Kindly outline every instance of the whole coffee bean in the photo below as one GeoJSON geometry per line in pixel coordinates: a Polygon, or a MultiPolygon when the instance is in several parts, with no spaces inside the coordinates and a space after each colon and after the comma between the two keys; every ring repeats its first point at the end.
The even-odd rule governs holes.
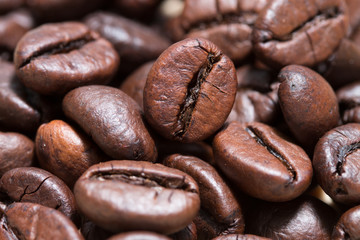
{"type": "Polygon", "coordinates": [[[75,199],[71,190],[67,187],[65,183],[54,175],[42,169],[33,167],[22,167],[7,171],[0,179],[0,190],[14,201],[19,202],[30,202],[35,203],[58,210],[75,222],[78,221],[75,199]]]}
{"type": "Polygon", "coordinates": [[[48,95],[55,94],[63,94],[72,89],[82,85],[99,84],[105,84],[110,82],[118,67],[120,59],[110,43],[81,23],[73,22],[59,23],[45,24],[26,33],[19,42],[15,50],[14,57],[14,61],[17,75],[24,84],[29,88],[39,93],[48,95]]]}
{"type": "Polygon", "coordinates": [[[335,226],[332,235],[332,239],[335,240],[356,239],[360,239],[360,224],[359,226],[360,218],[360,206],[358,206],[350,209],[343,214],[335,226]]]}
{"type": "Polygon", "coordinates": [[[287,201],[296,198],[306,190],[311,183],[312,175],[312,170],[311,161],[302,148],[288,141],[278,132],[273,128],[261,123],[244,123],[232,122],[223,130],[216,135],[213,142],[215,161],[223,173],[244,192],[251,196],[268,201],[287,201]]]}
{"type": "Polygon", "coordinates": [[[89,135],[106,154],[115,159],[119,159],[155,161],[157,157],[157,151],[153,140],[147,130],[142,120],[141,110],[134,100],[120,90],[112,87],[104,86],[94,85],[90,86],[80,87],[69,92],[63,99],[63,110],[66,115],[80,125],[83,130],[89,135]]]}
{"type": "Polygon", "coordinates": [[[250,234],[240,235],[242,234],[226,234],[228,235],[219,236],[211,240],[270,240],[270,238],[267,238],[254,235],[250,234]]]}
{"type": "Polygon", "coordinates": [[[253,33],[254,51],[260,59],[270,66],[279,68],[287,65],[294,64],[309,66],[313,66],[327,59],[339,45],[341,40],[347,32],[349,21],[345,1],[337,0],[320,1],[314,0],[273,0],[260,13],[256,21],[253,33]]]}
{"type": "Polygon", "coordinates": [[[342,122],[345,123],[355,122],[356,123],[360,123],[360,82],[356,80],[356,82],[349,84],[346,85],[336,91],[336,94],[339,104],[342,115],[342,122]]]}
{"type": "Polygon", "coordinates": [[[32,165],[34,161],[35,152],[34,147],[34,142],[30,139],[24,135],[18,133],[10,132],[0,132],[0,177],[5,173],[10,170],[19,167],[28,167],[32,165]]]}
{"type": "Polygon", "coordinates": [[[98,12],[88,16],[85,21],[89,28],[101,34],[106,39],[111,42],[122,60],[120,70],[128,72],[130,69],[134,69],[143,63],[155,59],[170,45],[169,41],[151,28],[120,16],[106,12],[98,12]]]}
{"type": "Polygon", "coordinates": [[[209,164],[196,157],[189,156],[185,156],[178,154],[174,154],[165,159],[164,164],[167,166],[178,169],[192,176],[198,184],[200,193],[201,207],[202,209],[212,220],[207,228],[213,228],[214,235],[211,236],[207,230],[197,225],[197,219],[194,220],[197,226],[198,238],[201,239],[209,239],[221,235],[236,233],[244,233],[244,221],[241,208],[230,189],[214,168],[209,164]]]}
{"type": "Polygon", "coordinates": [[[3,204],[0,205],[0,210],[1,214],[4,219],[0,233],[1,237],[5,230],[9,238],[4,238],[6,239],[46,240],[48,239],[77,240],[83,240],[83,238],[73,223],[59,211],[34,203],[13,203],[7,206],[3,204]]]}
{"type": "Polygon", "coordinates": [[[40,124],[41,118],[41,113],[37,109],[32,106],[28,100],[28,95],[26,90],[22,83],[16,78],[14,65],[9,62],[4,61],[0,60],[0,117],[0,126],[6,130],[11,131],[16,131],[26,133],[34,133],[40,124]]]}
{"type": "Polygon", "coordinates": [[[121,233],[111,237],[107,240],[171,240],[168,237],[163,235],[151,232],[141,231],[135,231],[133,232],[121,233]]]}
{"type": "Polygon", "coordinates": [[[37,132],[35,141],[36,147],[36,152],[40,166],[44,169],[52,173],[61,179],[71,188],[72,188],[76,181],[91,165],[107,160],[107,158],[101,151],[84,133],[61,120],[54,120],[46,124],[40,126],[37,132]]]}
{"type": "Polygon", "coordinates": [[[76,183],[74,189],[75,198],[80,210],[85,216],[98,225],[103,228],[114,232],[134,230],[146,230],[169,234],[179,231],[188,225],[196,215],[200,206],[200,202],[197,183],[190,176],[178,170],[166,167],[162,165],[141,161],[116,160],[94,165],[87,170],[79,179],[76,183]]]}
{"type": "Polygon", "coordinates": [[[138,68],[124,80],[125,81],[121,84],[120,89],[136,101],[143,110],[143,95],[145,84],[146,84],[147,76],[154,62],[155,61],[151,61],[142,65],[138,68]]]}
{"type": "Polygon", "coordinates": [[[174,44],[162,53],[153,66],[149,73],[144,90],[144,107],[145,115],[150,124],[162,135],[169,139],[185,142],[193,142],[200,141],[208,137],[222,126],[231,110],[235,98],[237,81],[234,66],[231,60],[218,49],[214,44],[207,40],[203,39],[186,39],[174,44]]]}
{"type": "Polygon", "coordinates": [[[275,203],[263,202],[256,203],[246,219],[246,225],[248,233],[270,238],[274,240],[291,240],[296,239],[319,240],[330,240],[333,227],[335,224],[338,217],[334,209],[314,197],[308,196],[304,196],[294,200],[282,203],[275,203]]]}
{"type": "Polygon", "coordinates": [[[360,169],[360,165],[358,159],[360,153],[359,149],[360,135],[360,124],[354,123],[350,123],[335,128],[327,132],[319,141],[316,145],[313,160],[313,165],[317,178],[319,184],[331,198],[338,202],[349,204],[360,204],[360,184],[358,180],[358,173],[360,169]]]}
{"type": "Polygon", "coordinates": [[[324,78],[314,71],[306,67],[297,65],[291,65],[282,69],[277,77],[280,82],[278,93],[280,106],[285,120],[290,129],[296,138],[307,150],[312,151],[316,143],[324,133],[338,125],[340,118],[339,108],[334,91],[324,78]]]}

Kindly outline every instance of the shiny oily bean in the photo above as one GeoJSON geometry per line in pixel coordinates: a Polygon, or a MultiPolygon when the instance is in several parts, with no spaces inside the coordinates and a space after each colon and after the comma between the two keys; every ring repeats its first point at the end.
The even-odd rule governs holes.
{"type": "Polygon", "coordinates": [[[335,226],[332,235],[332,240],[360,239],[360,206],[356,206],[348,210],[344,213],[342,215],[339,220],[335,226]]]}
{"type": "Polygon", "coordinates": [[[77,22],[65,22],[59,23],[44,24],[26,33],[17,45],[14,55],[14,61],[17,75],[25,86],[41,94],[63,94],[74,88],[85,85],[96,84],[106,84],[110,82],[118,67],[119,63],[119,57],[110,42],[100,37],[99,34],[92,31],[84,24],[77,22]]]}
{"type": "Polygon", "coordinates": [[[269,201],[287,201],[296,198],[306,190],[311,182],[313,172],[312,169],[311,161],[303,149],[283,138],[282,135],[273,128],[261,123],[245,123],[233,122],[215,136],[213,143],[215,161],[217,165],[224,174],[243,191],[251,196],[269,201]]]}
{"type": "Polygon", "coordinates": [[[166,167],[162,165],[141,161],[115,160],[94,165],[87,170],[79,179],[76,183],[74,188],[74,192],[77,204],[82,213],[93,222],[105,229],[115,232],[134,230],[145,230],[168,234],[176,232],[186,227],[193,219],[196,215],[200,206],[199,191],[196,182],[188,175],[178,170],[166,167]]]}
{"type": "Polygon", "coordinates": [[[80,87],[69,92],[63,99],[63,110],[66,116],[75,121],[87,134],[91,136],[95,143],[108,155],[114,159],[121,159],[151,161],[154,162],[157,157],[157,151],[153,140],[146,128],[143,122],[141,114],[141,110],[138,104],[121,90],[112,87],[104,86],[95,85],[80,87]]]}
{"type": "MultiPolygon", "coordinates": [[[[205,228],[201,228],[197,225],[198,236],[201,240],[201,235],[210,238],[225,234],[238,233],[244,233],[244,221],[241,208],[238,202],[225,182],[212,166],[206,162],[196,157],[190,156],[186,156],[178,154],[174,154],[165,159],[164,164],[167,166],[178,169],[192,176],[198,184],[200,193],[201,204],[201,208],[203,211],[206,218],[213,220],[208,222],[208,228],[213,228],[214,235],[210,237],[205,228]]],[[[194,223],[197,224],[196,218],[194,223]]]]}
{"type": "Polygon", "coordinates": [[[360,124],[356,123],[350,123],[345,125],[340,126],[329,131],[322,137],[316,145],[313,160],[313,165],[317,178],[319,184],[328,195],[333,199],[338,202],[355,205],[360,203],[360,185],[358,175],[360,168],[359,155],[360,157],[360,124]]]}
{"type": "Polygon", "coordinates": [[[1,228],[0,231],[0,239],[15,239],[38,240],[56,239],[69,240],[83,240],[83,238],[74,224],[60,212],[54,209],[33,203],[13,203],[7,206],[1,203],[0,206],[1,217],[0,224],[1,228]]]}
{"type": "Polygon", "coordinates": [[[19,202],[30,202],[53,208],[58,210],[75,222],[78,222],[78,217],[74,195],[64,182],[54,175],[42,169],[33,167],[23,167],[10,170],[3,175],[0,180],[0,190],[14,201],[19,202]]]}
{"type": "Polygon", "coordinates": [[[219,50],[217,46],[205,39],[192,39],[188,38],[174,44],[164,51],[154,64],[149,73],[144,90],[144,106],[145,116],[151,126],[157,130],[160,134],[169,139],[185,142],[193,142],[200,141],[208,137],[222,126],[231,110],[235,98],[237,81],[235,69],[231,60],[219,50]]]}

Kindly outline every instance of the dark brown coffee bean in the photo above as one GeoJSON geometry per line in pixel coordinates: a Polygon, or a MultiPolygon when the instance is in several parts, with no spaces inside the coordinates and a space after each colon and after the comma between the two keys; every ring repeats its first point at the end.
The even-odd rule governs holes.
{"type": "Polygon", "coordinates": [[[136,69],[139,65],[148,61],[156,59],[171,43],[164,37],[149,27],[140,24],[129,19],[124,18],[118,15],[105,12],[99,12],[91,15],[85,19],[85,23],[93,30],[100,33],[106,39],[111,42],[119,55],[122,61],[120,68],[120,70],[126,70],[126,68],[136,69]]]}
{"type": "Polygon", "coordinates": [[[34,149],[34,142],[27,137],[21,134],[17,133],[10,132],[4,133],[6,132],[0,132],[0,177],[6,172],[12,169],[19,167],[28,167],[32,165],[34,161],[35,150],[34,149]]]}
{"type": "Polygon", "coordinates": [[[148,74],[154,62],[155,61],[151,61],[151,62],[146,63],[141,66],[128,76],[121,85],[120,89],[135,100],[143,110],[143,94],[148,74]]]}
{"type": "Polygon", "coordinates": [[[83,216],[80,230],[82,234],[86,240],[106,240],[113,235],[113,233],[102,228],[98,226],[89,220],[84,217],[83,216]]]}
{"type": "Polygon", "coordinates": [[[186,39],[174,44],[162,53],[155,63],[150,71],[144,90],[144,107],[145,115],[150,124],[162,135],[169,139],[185,142],[193,142],[200,141],[208,137],[222,126],[231,110],[235,97],[237,84],[234,65],[231,60],[220,51],[214,44],[207,40],[203,39],[186,39]]]}
{"type": "Polygon", "coordinates": [[[0,179],[0,190],[3,192],[14,201],[19,202],[30,202],[35,203],[58,210],[75,222],[78,222],[78,217],[75,203],[75,199],[71,190],[67,187],[65,183],[54,175],[42,169],[33,167],[21,167],[6,172],[0,179]]]}
{"type": "Polygon", "coordinates": [[[40,240],[54,239],[71,240],[83,240],[83,238],[73,223],[59,211],[34,203],[14,203],[8,206],[1,204],[0,209],[2,217],[2,227],[0,231],[0,237],[5,230],[9,238],[4,239],[13,239],[40,240]]]}
{"type": "Polygon", "coordinates": [[[104,228],[114,232],[134,230],[148,230],[168,234],[176,232],[182,229],[188,225],[196,215],[200,206],[200,202],[197,183],[188,175],[178,170],[166,167],[162,165],[148,162],[123,160],[121,161],[111,161],[94,165],[85,172],[76,183],[74,189],[75,197],[80,210],[85,216],[98,225],[104,228]]]}
{"type": "Polygon", "coordinates": [[[319,240],[330,240],[333,227],[335,224],[338,217],[336,211],[316,198],[308,196],[304,196],[288,202],[280,203],[276,203],[262,202],[256,203],[246,219],[246,225],[248,233],[270,238],[276,240],[292,240],[296,239],[319,240]]]}
{"type": "Polygon", "coordinates": [[[6,130],[13,131],[17,131],[27,133],[34,133],[40,124],[41,118],[41,113],[29,103],[28,99],[28,95],[26,89],[16,77],[14,67],[11,63],[0,60],[0,117],[0,126],[6,130]]]}
{"type": "Polygon", "coordinates": [[[24,37],[20,40],[14,54],[14,61],[16,68],[16,74],[27,87],[42,94],[63,94],[72,89],[79,86],[93,84],[105,84],[110,82],[118,67],[119,63],[119,58],[116,52],[108,41],[102,38],[83,24],[75,22],[63,22],[43,25],[26,33],[24,37]]]}
{"type": "Polygon", "coordinates": [[[1,0],[0,3],[0,13],[2,13],[10,11],[20,7],[24,4],[25,0],[1,0]]]}
{"type": "Polygon", "coordinates": [[[163,1],[160,0],[114,0],[114,6],[117,7],[118,11],[123,15],[133,18],[137,18],[142,20],[147,21],[151,18],[159,4],[163,1]]]}
{"type": "Polygon", "coordinates": [[[322,137],[316,145],[313,160],[313,165],[319,184],[331,198],[338,202],[350,204],[360,204],[360,185],[358,179],[358,173],[360,169],[360,164],[358,160],[360,144],[360,124],[354,123],[350,123],[345,125],[340,126],[329,131],[322,137]]]}
{"type": "Polygon", "coordinates": [[[358,206],[350,209],[343,214],[335,226],[332,235],[332,239],[335,240],[356,239],[360,239],[360,224],[359,226],[360,218],[360,206],[358,206]]]}
{"type": "Polygon", "coordinates": [[[306,67],[297,65],[291,65],[282,69],[278,75],[278,79],[281,83],[278,92],[280,106],[285,120],[290,129],[298,141],[308,150],[312,151],[317,141],[324,133],[338,125],[340,118],[339,108],[335,93],[327,81],[314,71],[306,67]]]}
{"type": "Polygon", "coordinates": [[[169,237],[174,240],[197,240],[198,238],[196,226],[194,222],[191,223],[183,229],[175,233],[170,235],[169,237]]]}
{"type": "Polygon", "coordinates": [[[270,238],[267,238],[254,235],[250,234],[243,235],[239,234],[226,234],[228,235],[219,236],[211,240],[270,240],[270,238]]]}
{"type": "Polygon", "coordinates": [[[214,235],[209,235],[205,229],[198,226],[195,218],[195,223],[197,226],[198,236],[200,239],[211,238],[221,235],[235,233],[244,233],[244,221],[241,208],[231,191],[224,181],[213,167],[209,164],[195,157],[176,154],[174,154],[165,159],[164,165],[178,169],[192,176],[198,184],[200,193],[201,205],[202,210],[213,220],[207,224],[210,226],[207,228],[213,228],[214,235]]]}
{"type": "Polygon", "coordinates": [[[135,231],[133,232],[121,233],[111,237],[107,240],[171,240],[168,237],[163,235],[151,232],[141,231],[135,231]]]}
{"type": "Polygon", "coordinates": [[[46,124],[41,125],[37,131],[35,143],[36,145],[36,152],[40,166],[44,169],[52,173],[61,179],[71,188],[75,183],[75,181],[92,165],[108,159],[95,144],[85,135],[78,129],[75,128],[63,121],[59,120],[54,120],[46,124]]]}
{"type": "Polygon", "coordinates": [[[339,45],[341,40],[347,32],[348,28],[348,16],[345,1],[337,0],[320,1],[314,0],[274,0],[269,3],[258,16],[253,33],[254,51],[260,59],[270,66],[279,68],[287,65],[294,64],[309,66],[313,66],[327,59],[339,45]]]}
{"type": "Polygon", "coordinates": [[[302,148],[284,139],[278,131],[264,124],[258,123],[244,123],[232,122],[223,130],[216,135],[213,142],[215,161],[217,165],[225,175],[243,191],[251,196],[268,201],[287,201],[295,198],[304,192],[311,183],[312,175],[312,170],[311,161],[302,148]]]}
{"type": "Polygon", "coordinates": [[[115,159],[123,159],[151,161],[155,161],[157,157],[157,151],[153,140],[147,130],[142,120],[140,108],[133,99],[118,89],[106,86],[93,85],[93,86],[80,87],[71,91],[64,97],[63,104],[63,109],[66,115],[80,125],[85,132],[92,137],[92,138],[103,151],[111,157],[115,159]]]}
{"type": "Polygon", "coordinates": [[[349,123],[351,122],[360,123],[360,82],[356,80],[356,82],[349,84],[346,85],[336,91],[336,93],[340,108],[342,115],[342,119],[343,123],[349,123]]]}

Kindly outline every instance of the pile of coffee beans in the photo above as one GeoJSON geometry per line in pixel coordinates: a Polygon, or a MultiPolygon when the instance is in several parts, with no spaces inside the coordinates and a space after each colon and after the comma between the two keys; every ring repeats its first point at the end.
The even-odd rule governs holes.
{"type": "Polygon", "coordinates": [[[268,239],[293,240],[360,239],[360,0],[68,0],[46,1],[22,0],[0,0],[0,239],[9,240],[122,240],[211,240],[257,240],[268,239]]]}

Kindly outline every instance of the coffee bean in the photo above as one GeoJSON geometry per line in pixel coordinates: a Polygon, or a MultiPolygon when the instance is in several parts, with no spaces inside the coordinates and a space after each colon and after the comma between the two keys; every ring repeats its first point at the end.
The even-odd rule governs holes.
{"type": "Polygon", "coordinates": [[[10,11],[20,7],[23,5],[25,0],[4,0],[0,1],[0,13],[2,13],[10,11]]]}
{"type": "Polygon", "coordinates": [[[292,64],[298,64],[308,66],[313,66],[327,59],[336,49],[347,32],[349,22],[346,5],[344,1],[336,0],[321,1],[313,0],[274,0],[265,7],[258,17],[255,24],[253,33],[254,51],[260,59],[270,66],[277,68],[292,64]]]}
{"type": "Polygon", "coordinates": [[[169,240],[171,239],[163,235],[151,232],[141,231],[135,231],[133,232],[121,233],[111,237],[107,240],[132,240],[136,239],[141,240],[169,240]]]}
{"type": "Polygon", "coordinates": [[[360,82],[356,80],[356,82],[349,84],[346,85],[336,91],[336,94],[339,104],[342,115],[342,119],[343,123],[349,123],[351,122],[360,123],[360,82]]]}
{"type": "Polygon", "coordinates": [[[160,134],[169,139],[185,142],[194,142],[202,140],[208,137],[222,126],[231,110],[234,100],[236,92],[236,78],[234,66],[230,59],[223,54],[214,44],[204,39],[186,39],[173,45],[163,52],[161,56],[157,59],[149,73],[144,90],[144,106],[145,116],[151,126],[155,128],[160,134]]]}
{"type": "Polygon", "coordinates": [[[175,233],[170,235],[171,239],[176,240],[197,240],[198,238],[198,236],[196,226],[194,222],[191,222],[190,224],[183,229],[175,233]]]}
{"type": "Polygon", "coordinates": [[[312,70],[306,67],[297,65],[291,65],[282,69],[278,75],[278,79],[280,82],[278,93],[280,106],[285,120],[290,129],[296,138],[307,150],[312,151],[317,141],[324,133],[338,125],[340,118],[339,108],[334,91],[324,78],[312,70]]]}
{"type": "Polygon", "coordinates": [[[118,67],[120,59],[110,43],[81,23],[73,22],[60,23],[45,24],[26,33],[24,37],[20,40],[14,54],[14,61],[17,75],[24,84],[29,88],[42,94],[63,94],[74,88],[84,85],[95,84],[105,84],[110,82],[118,67]]]}
{"type": "Polygon", "coordinates": [[[92,165],[108,159],[101,151],[84,133],[61,120],[54,120],[46,124],[41,125],[37,131],[35,143],[36,145],[36,152],[40,166],[44,169],[52,173],[61,179],[71,188],[72,188],[76,180],[92,165]]]}
{"type": "Polygon", "coordinates": [[[28,167],[33,165],[34,159],[34,142],[30,139],[24,135],[18,133],[12,132],[0,132],[0,178],[5,173],[10,170],[19,167],[28,167]]]}
{"type": "Polygon", "coordinates": [[[352,123],[340,126],[329,131],[322,137],[316,145],[313,160],[313,165],[319,184],[331,198],[338,202],[350,204],[360,204],[360,186],[357,174],[360,168],[358,160],[360,136],[360,124],[352,123]]]}
{"type": "Polygon", "coordinates": [[[168,234],[176,232],[184,228],[190,223],[197,213],[200,206],[200,202],[197,184],[191,177],[181,171],[163,166],[163,165],[140,161],[131,161],[123,160],[121,161],[111,161],[94,165],[85,172],[76,183],[74,189],[75,198],[81,212],[92,221],[103,228],[114,232],[134,230],[148,230],[168,234]]]}
{"type": "Polygon", "coordinates": [[[228,235],[219,236],[211,240],[270,240],[270,238],[267,238],[254,235],[250,234],[243,235],[239,234],[226,234],[228,235]]]}
{"type": "Polygon", "coordinates": [[[14,201],[19,202],[30,202],[35,203],[58,210],[73,221],[77,223],[78,217],[75,203],[75,199],[71,191],[64,182],[52,174],[39,168],[31,167],[23,167],[17,168],[8,171],[0,178],[0,190],[14,201]]]}
{"type": "Polygon", "coordinates": [[[334,228],[332,235],[332,239],[335,240],[355,239],[359,239],[360,237],[360,224],[359,226],[360,218],[360,206],[356,206],[348,210],[343,214],[342,215],[337,223],[334,228]]]}
{"type": "Polygon", "coordinates": [[[281,134],[274,129],[262,123],[244,123],[232,122],[223,130],[216,135],[213,142],[215,160],[216,164],[225,175],[243,191],[251,196],[268,201],[288,201],[297,197],[305,191],[311,183],[312,175],[312,170],[311,161],[303,149],[282,137],[281,134]]]}
{"type": "Polygon", "coordinates": [[[147,130],[142,120],[140,107],[127,95],[118,89],[106,86],[93,85],[93,86],[80,87],[71,91],[64,97],[63,104],[63,109],[66,115],[77,123],[97,144],[106,154],[115,159],[155,161],[157,157],[157,151],[153,140],[147,130]]]}

